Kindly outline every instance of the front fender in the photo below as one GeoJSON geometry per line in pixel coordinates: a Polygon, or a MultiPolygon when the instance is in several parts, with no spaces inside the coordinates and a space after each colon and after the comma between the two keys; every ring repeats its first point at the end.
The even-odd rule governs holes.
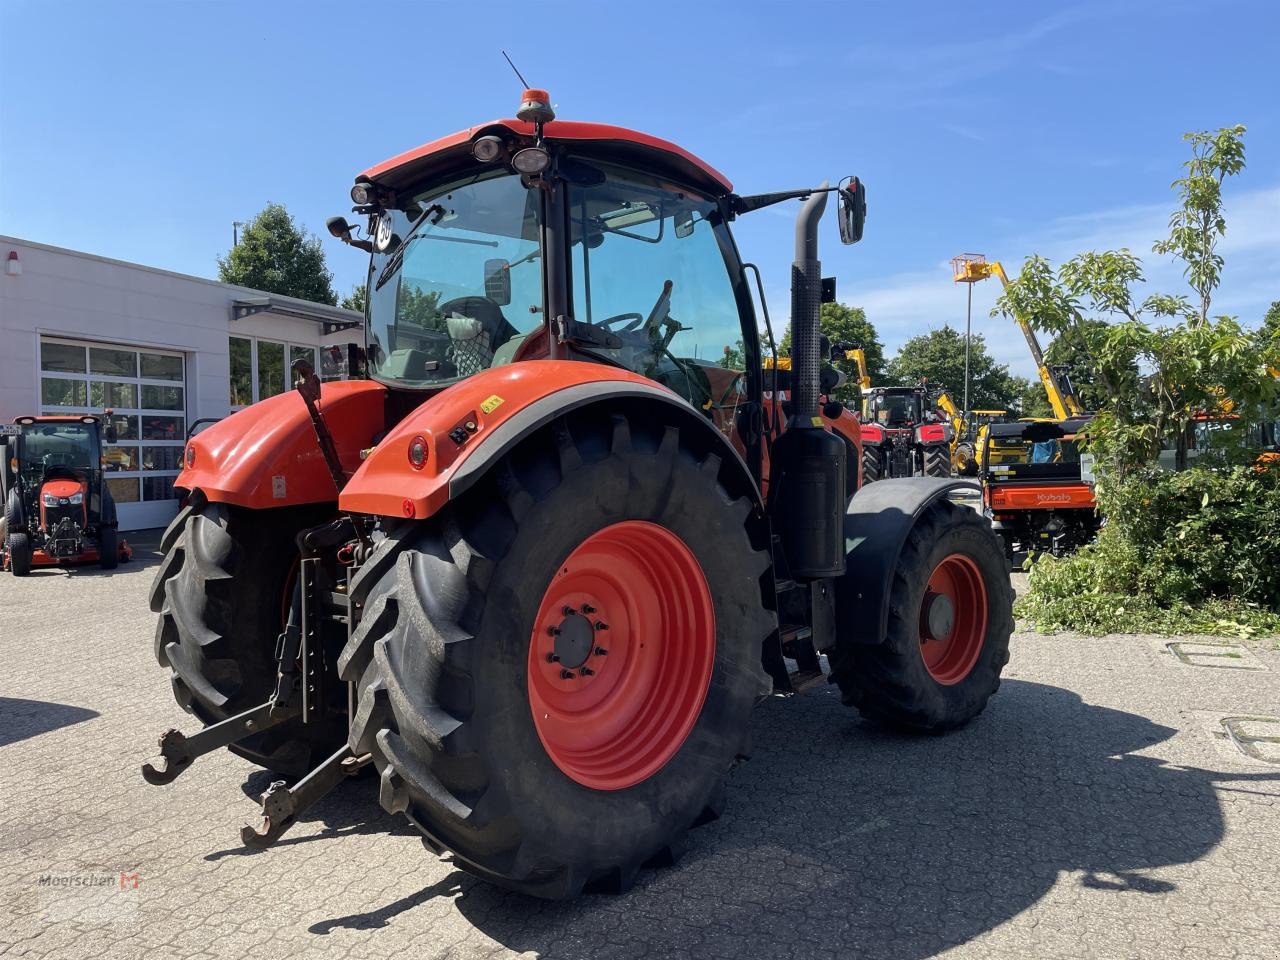
{"type": "MultiPolygon", "coordinates": [[[[335,501],[337,493],[303,399],[294,389],[246,408],[214,424],[188,440],[184,453],[185,468],[175,480],[175,486],[189,491],[199,489],[208,500],[258,509],[335,501]]],[[[375,436],[385,428],[387,388],[370,380],[323,383],[319,406],[333,439],[344,471],[354,475],[360,466],[360,451],[373,446],[375,436]]]]}
{"type": "Polygon", "coordinates": [[[850,502],[845,519],[846,572],[836,583],[837,623],[853,625],[847,638],[855,643],[875,645],[882,642],[887,633],[892,583],[902,549],[913,526],[927,507],[958,489],[979,490],[979,485],[971,480],[948,478],[916,478],[883,480],[861,488],[850,502]]]}
{"type": "Polygon", "coordinates": [[[533,431],[572,409],[625,397],[640,397],[670,408],[673,414],[700,424],[720,440],[722,460],[736,462],[751,484],[747,469],[731,446],[704,416],[671,391],[642,376],[623,369],[585,361],[531,360],[483,371],[435,395],[412,412],[383,439],[341,493],[339,508],[355,513],[423,519],[436,513],[449,501],[463,494],[499,459],[533,431]],[[409,461],[410,444],[421,437],[428,454],[420,469],[409,461]]]}

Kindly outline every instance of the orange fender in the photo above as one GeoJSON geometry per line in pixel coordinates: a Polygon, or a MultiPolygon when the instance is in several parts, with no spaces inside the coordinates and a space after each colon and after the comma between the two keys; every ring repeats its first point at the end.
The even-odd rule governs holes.
{"type": "Polygon", "coordinates": [[[496,459],[538,428],[568,410],[616,397],[641,397],[677,408],[682,416],[701,423],[724,443],[724,459],[734,458],[747,472],[739,457],[705,417],[671,391],[631,371],[591,362],[555,360],[530,360],[482,371],[442,391],[416,408],[383,439],[340,494],[339,505],[344,512],[423,519],[434,514],[451,499],[463,493],[496,459]],[[410,446],[420,439],[419,450],[425,445],[426,455],[419,468],[410,461],[410,446]]]}
{"type": "MultiPolygon", "coordinates": [[[[246,408],[200,432],[188,441],[184,454],[185,468],[175,480],[175,486],[189,491],[199,489],[209,500],[258,509],[334,501],[338,496],[302,397],[294,389],[246,408]]],[[[373,446],[375,436],[385,428],[387,388],[370,380],[323,383],[319,405],[336,446],[340,462],[348,476],[356,473],[361,465],[360,451],[373,446]]]]}

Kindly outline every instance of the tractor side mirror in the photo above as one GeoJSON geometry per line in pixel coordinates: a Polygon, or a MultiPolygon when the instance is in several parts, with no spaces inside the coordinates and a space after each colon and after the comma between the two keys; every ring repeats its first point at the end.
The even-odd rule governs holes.
{"type": "Polygon", "coordinates": [[[512,296],[512,291],[510,275],[510,262],[505,258],[487,259],[484,263],[484,278],[485,296],[499,305],[504,306],[510,304],[512,296]]]}
{"type": "Polygon", "coordinates": [[[848,182],[839,188],[839,225],[841,241],[846,245],[856,243],[862,239],[866,215],[866,207],[865,188],[857,177],[851,177],[848,182]]]}

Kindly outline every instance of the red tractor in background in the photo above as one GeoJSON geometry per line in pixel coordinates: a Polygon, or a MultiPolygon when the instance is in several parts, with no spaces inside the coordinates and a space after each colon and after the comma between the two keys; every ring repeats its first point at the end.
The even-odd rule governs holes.
{"type": "Polygon", "coordinates": [[[267,847],[344,775],[372,766],[384,809],[408,817],[431,847],[483,878],[539,897],[628,888],[641,866],[671,862],[686,830],[720,815],[729,770],[748,750],[749,715],[757,700],[829,681],[868,718],[929,733],[962,725],[983,710],[1007,661],[1012,597],[1002,549],[986,520],[947,498],[964,480],[882,481],[850,495],[848,451],[858,443],[857,419],[837,404],[822,404],[819,305],[835,286],[821,277],[817,230],[830,193],[837,195],[842,240],[860,239],[866,204],[859,181],[743,196],[719,172],[673,143],[615,126],[555,120],[547,93],[528,89],[515,119],[494,120],[414,149],[365,171],[351,191],[367,235],[336,217],[329,230],[370,255],[365,345],[368,378],[321,384],[305,362],[296,363],[297,389],[236,413],[188,440],[178,484],[189,500],[165,535],[150,604],[159,616],[154,649],[180,704],[207,726],[191,735],[169,730],[143,776],[168,784],[201,755],[222,746],[288,777],[262,795],[262,822],[241,832],[245,844],[267,847]],[[785,408],[776,363],[766,371],[751,283],[729,228],[736,218],[787,200],[801,200],[792,273],[793,352],[785,408]],[[704,360],[741,338],[747,363],[741,378],[727,378],[704,360]]]}
{"type": "Polygon", "coordinates": [[[915,387],[871,387],[864,391],[861,431],[863,483],[882,479],[918,476],[941,478],[951,476],[951,446],[954,435],[953,428],[939,413],[927,387],[923,385],[915,387]]]}
{"type": "Polygon", "coordinates": [[[104,418],[89,415],[25,416],[0,427],[0,494],[4,503],[3,526],[0,530],[0,567],[23,577],[34,567],[96,562],[105,570],[133,557],[129,544],[118,537],[115,505],[104,475],[101,438],[104,420],[108,443],[115,439],[109,409],[104,418]]]}

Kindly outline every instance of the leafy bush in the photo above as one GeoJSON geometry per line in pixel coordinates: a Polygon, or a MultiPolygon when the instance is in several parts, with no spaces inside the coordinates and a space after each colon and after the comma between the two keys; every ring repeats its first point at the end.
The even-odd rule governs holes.
{"type": "Polygon", "coordinates": [[[1063,559],[1041,558],[1030,571],[1028,596],[1019,601],[1018,612],[1039,630],[1074,629],[1088,633],[1124,632],[1203,633],[1246,635],[1280,630],[1280,470],[1243,467],[1225,470],[1198,467],[1177,474],[1152,469],[1098,485],[1099,506],[1106,520],[1096,542],[1063,559]]]}

